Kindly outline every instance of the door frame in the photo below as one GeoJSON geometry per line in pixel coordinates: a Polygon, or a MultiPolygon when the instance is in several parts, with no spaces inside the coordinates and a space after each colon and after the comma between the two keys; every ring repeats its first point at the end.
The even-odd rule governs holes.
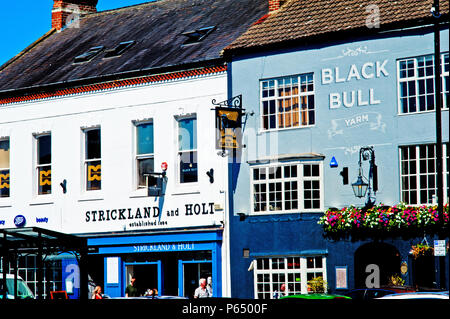
{"type": "Polygon", "coordinates": [[[184,296],[184,265],[187,264],[192,264],[209,263],[211,264],[212,280],[213,284],[215,282],[215,278],[217,275],[215,270],[213,266],[213,261],[211,260],[178,260],[178,296],[184,296]]]}
{"type": "Polygon", "coordinates": [[[123,281],[125,289],[128,285],[127,272],[126,268],[128,267],[126,266],[145,265],[157,265],[158,291],[159,296],[163,295],[163,277],[164,279],[162,265],[161,259],[156,261],[148,262],[124,262],[123,265],[123,281]]]}

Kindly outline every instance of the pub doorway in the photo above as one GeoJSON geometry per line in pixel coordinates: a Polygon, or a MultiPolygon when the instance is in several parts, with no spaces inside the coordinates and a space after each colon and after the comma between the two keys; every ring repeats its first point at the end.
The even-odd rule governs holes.
{"type": "Polygon", "coordinates": [[[387,285],[391,276],[400,273],[400,269],[401,259],[400,254],[394,246],[386,243],[382,243],[372,242],[373,243],[368,243],[361,246],[357,249],[354,255],[354,265],[355,287],[358,288],[367,288],[367,282],[368,276],[372,276],[371,280],[375,276],[379,276],[375,282],[379,282],[379,286],[387,285]]]}
{"type": "Polygon", "coordinates": [[[210,260],[198,261],[185,261],[179,260],[179,285],[181,296],[192,298],[194,297],[195,289],[199,287],[199,280],[202,278],[208,279],[208,277],[212,277],[212,263],[210,260]]]}
{"type": "Polygon", "coordinates": [[[421,256],[413,260],[413,272],[412,270],[413,276],[413,282],[415,287],[423,290],[427,290],[427,288],[431,288],[435,287],[436,283],[435,270],[435,257],[432,255],[426,256],[421,256]]]}
{"type": "Polygon", "coordinates": [[[130,284],[133,275],[136,279],[136,287],[138,290],[140,295],[144,295],[148,289],[158,289],[160,294],[162,290],[161,271],[161,261],[155,262],[145,262],[125,263],[126,284],[125,287],[130,284]]]}

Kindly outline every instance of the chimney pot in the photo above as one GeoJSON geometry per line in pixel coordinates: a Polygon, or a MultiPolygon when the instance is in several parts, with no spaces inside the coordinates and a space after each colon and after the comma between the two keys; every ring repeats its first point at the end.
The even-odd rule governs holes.
{"type": "Polygon", "coordinates": [[[59,31],[66,27],[69,22],[71,22],[74,14],[79,15],[78,18],[84,15],[97,12],[96,5],[97,7],[98,0],[54,0],[52,12],[52,27],[59,31]]]}
{"type": "Polygon", "coordinates": [[[271,13],[280,9],[282,5],[286,2],[288,1],[286,0],[268,0],[269,2],[269,13],[271,13]]]}

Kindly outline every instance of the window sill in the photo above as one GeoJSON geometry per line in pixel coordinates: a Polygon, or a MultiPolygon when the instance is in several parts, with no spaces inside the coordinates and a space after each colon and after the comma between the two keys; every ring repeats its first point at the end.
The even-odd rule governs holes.
{"type": "MultiPolygon", "coordinates": [[[[435,113],[435,112],[434,108],[433,110],[420,111],[416,112],[412,112],[400,113],[400,112],[396,115],[403,117],[403,116],[414,115],[427,114],[431,113],[435,113]]],[[[444,108],[442,107],[441,111],[449,111],[449,109],[448,107],[444,108]]]]}
{"type": "Polygon", "coordinates": [[[147,188],[143,187],[145,188],[139,188],[134,190],[130,192],[129,197],[130,198],[136,198],[149,197],[147,188]]]}
{"type": "Polygon", "coordinates": [[[10,197],[3,197],[5,198],[0,198],[0,208],[5,208],[12,207],[12,203],[10,197]]]}
{"type": "Polygon", "coordinates": [[[197,180],[197,182],[185,183],[181,183],[177,182],[174,189],[173,190],[170,194],[171,195],[185,195],[200,194],[200,184],[197,180]]]}
{"type": "Polygon", "coordinates": [[[305,125],[294,127],[277,128],[267,129],[266,130],[259,128],[257,132],[258,135],[261,135],[265,133],[269,133],[285,131],[300,129],[303,129],[312,128],[316,126],[316,124],[313,124],[309,125],[305,125]]]}
{"type": "Polygon", "coordinates": [[[78,202],[89,201],[95,201],[104,200],[104,196],[103,191],[99,190],[96,190],[92,191],[86,191],[80,195],[80,197],[78,200],[78,202]]]}
{"type": "Polygon", "coordinates": [[[51,195],[36,195],[32,201],[28,204],[31,206],[43,205],[47,205],[54,204],[53,196],[51,195]]]}
{"type": "Polygon", "coordinates": [[[298,211],[300,210],[294,211],[279,211],[259,212],[251,212],[246,215],[247,216],[261,216],[280,215],[285,215],[298,214],[317,213],[322,213],[326,210],[324,209],[316,209],[312,210],[304,210],[298,211]]]}

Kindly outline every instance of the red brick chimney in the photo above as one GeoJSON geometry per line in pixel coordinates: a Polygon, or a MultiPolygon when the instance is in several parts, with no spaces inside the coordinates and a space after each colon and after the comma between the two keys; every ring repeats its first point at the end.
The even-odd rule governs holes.
{"type": "Polygon", "coordinates": [[[269,2],[269,13],[271,13],[280,9],[280,7],[288,0],[268,0],[269,2]]]}
{"type": "Polygon", "coordinates": [[[76,23],[78,21],[72,19],[76,19],[84,15],[97,12],[96,5],[97,7],[98,0],[54,0],[52,12],[52,27],[59,31],[65,27],[66,27],[68,23],[72,22],[76,23]]]}

